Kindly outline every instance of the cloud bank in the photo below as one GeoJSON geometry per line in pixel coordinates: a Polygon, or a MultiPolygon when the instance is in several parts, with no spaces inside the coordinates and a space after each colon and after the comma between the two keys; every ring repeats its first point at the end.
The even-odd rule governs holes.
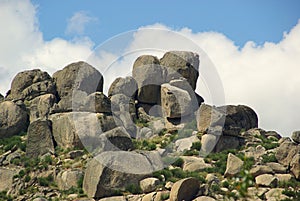
{"type": "MultiPolygon", "coordinates": [[[[260,46],[249,40],[243,47],[236,46],[233,40],[227,38],[224,34],[215,32],[205,32],[195,33],[189,28],[175,30],[160,24],[156,24],[142,27],[135,32],[126,50],[131,54],[124,59],[118,60],[118,54],[111,52],[102,52],[99,57],[90,59],[101,72],[108,65],[122,65],[124,70],[117,73],[111,73],[109,77],[105,77],[107,86],[116,76],[127,74],[139,52],[134,53],[133,51],[151,46],[161,50],[163,45],[163,51],[176,49],[185,50],[195,50],[170,34],[158,32],[145,32],[145,28],[160,29],[178,33],[192,41],[200,47],[205,54],[201,59],[200,69],[204,70],[210,67],[206,62],[206,54],[217,70],[224,88],[226,104],[245,104],[255,109],[259,116],[259,126],[268,130],[273,129],[285,136],[289,136],[293,130],[300,130],[300,25],[300,20],[294,27],[283,35],[282,39],[279,43],[266,42],[260,46]]],[[[0,25],[6,29],[0,32],[0,92],[5,93],[9,88],[10,82],[15,74],[26,69],[40,68],[47,71],[51,74],[69,63],[89,58],[95,45],[88,37],[81,36],[75,40],[69,41],[59,38],[55,38],[49,41],[43,40],[43,34],[39,29],[38,20],[36,16],[37,9],[29,0],[23,1],[11,1],[5,0],[0,2],[0,25]]],[[[70,18],[66,32],[83,35],[85,26],[91,19],[81,11],[70,18]],[[77,22],[73,27],[73,22],[77,22]]],[[[197,91],[210,101],[208,96],[204,89],[204,84],[199,81],[197,91]]],[[[164,52],[152,50],[143,51],[161,56],[164,52]]]]}
{"type": "Polygon", "coordinates": [[[92,17],[85,11],[79,11],[75,13],[74,13],[72,17],[67,20],[68,22],[66,30],[66,34],[69,34],[74,35],[72,34],[79,35],[83,35],[86,27],[88,24],[94,21],[97,21],[97,18],[92,17]]]}

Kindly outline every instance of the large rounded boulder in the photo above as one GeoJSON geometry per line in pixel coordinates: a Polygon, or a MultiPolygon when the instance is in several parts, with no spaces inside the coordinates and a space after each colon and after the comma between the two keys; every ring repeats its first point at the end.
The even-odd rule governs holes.
{"type": "Polygon", "coordinates": [[[10,101],[5,101],[1,103],[0,104],[0,138],[10,137],[18,134],[22,132],[27,130],[27,127],[29,123],[29,120],[27,112],[20,106],[10,101]]]}
{"type": "Polygon", "coordinates": [[[44,72],[38,69],[33,69],[35,70],[29,70],[18,73],[14,78],[11,85],[11,89],[10,92],[6,98],[6,100],[31,100],[41,95],[48,94],[56,94],[55,85],[50,75],[46,72],[44,72]]]}
{"type": "Polygon", "coordinates": [[[136,80],[138,86],[138,90],[137,97],[138,101],[149,104],[155,104],[159,101],[160,97],[159,95],[160,93],[160,86],[164,81],[164,77],[163,70],[159,64],[159,59],[156,57],[149,55],[144,55],[139,57],[138,57],[134,63],[133,68],[132,74],[134,79],[136,80]]]}
{"type": "Polygon", "coordinates": [[[199,68],[199,55],[195,53],[186,51],[172,51],[165,53],[165,55],[161,58],[160,62],[161,66],[166,67],[167,72],[167,76],[166,81],[168,82],[173,79],[176,79],[182,77],[186,78],[190,85],[194,91],[196,89],[196,85],[199,74],[198,70],[199,68]]]}
{"type": "Polygon", "coordinates": [[[53,74],[53,78],[56,84],[57,88],[58,95],[60,100],[58,104],[58,108],[55,108],[62,112],[71,111],[75,107],[81,107],[80,103],[84,104],[83,103],[84,98],[88,95],[95,92],[103,92],[103,77],[101,73],[96,69],[92,66],[82,61],[70,64],[61,70],[58,71],[53,74]]]}

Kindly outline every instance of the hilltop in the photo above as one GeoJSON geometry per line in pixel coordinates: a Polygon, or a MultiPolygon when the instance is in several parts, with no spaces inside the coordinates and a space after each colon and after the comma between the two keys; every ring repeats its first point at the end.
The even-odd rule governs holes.
{"type": "Polygon", "coordinates": [[[38,69],[18,73],[12,81],[11,88],[5,97],[0,94],[0,200],[32,200],[36,201],[53,200],[150,201],[171,200],[169,201],[234,200],[300,200],[300,131],[295,131],[290,138],[283,137],[275,131],[266,131],[258,127],[258,116],[253,109],[245,105],[232,105],[216,106],[207,104],[200,94],[195,93],[199,72],[200,57],[196,53],[179,51],[166,52],[161,59],[151,55],[140,56],[134,61],[131,76],[117,78],[111,85],[107,95],[103,93],[104,76],[94,67],[83,61],[72,63],[51,75],[38,69]]]}

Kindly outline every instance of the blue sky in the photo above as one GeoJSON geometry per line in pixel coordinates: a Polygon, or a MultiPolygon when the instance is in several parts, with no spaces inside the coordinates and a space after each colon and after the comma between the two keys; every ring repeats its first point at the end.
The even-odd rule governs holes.
{"type": "Polygon", "coordinates": [[[300,17],[300,1],[296,0],[257,0],[247,1],[229,0],[225,1],[213,0],[206,1],[202,0],[178,1],[161,1],[157,0],[151,1],[142,1],[138,0],[126,1],[111,0],[106,2],[94,0],[85,1],[81,0],[75,1],[61,1],[57,0],[45,1],[33,0],[32,2],[39,7],[37,14],[40,24],[40,28],[43,33],[46,40],[49,40],[55,37],[60,37],[68,39],[74,35],[65,33],[68,20],[73,14],[79,11],[85,11],[87,15],[96,19],[87,25],[84,34],[89,36],[96,44],[100,43],[117,34],[130,30],[136,29],[142,26],[158,23],[164,24],[171,28],[178,29],[185,27],[191,28],[194,32],[212,31],[221,32],[234,41],[237,45],[242,46],[250,40],[262,45],[265,41],[276,42],[282,40],[282,33],[291,29],[297,22],[300,17]]]}
{"type": "Polygon", "coordinates": [[[83,60],[87,61],[104,74],[106,90],[117,76],[125,76],[130,74],[134,59],[141,54],[153,54],[160,57],[163,52],[170,50],[185,50],[194,51],[200,54],[200,77],[197,84],[197,92],[210,104],[244,104],[253,108],[259,115],[259,126],[267,130],[275,130],[285,136],[289,136],[293,130],[300,130],[300,78],[300,0],[252,0],[247,1],[229,0],[223,1],[219,0],[161,1],[156,0],[150,1],[133,0],[129,1],[113,0],[108,1],[88,0],[67,1],[49,0],[0,0],[0,67],[0,93],[5,94],[9,90],[12,79],[18,72],[30,69],[39,68],[52,74],[72,62],[83,60]],[[224,102],[215,99],[212,94],[219,90],[224,92],[224,102]],[[105,74],[104,68],[113,64],[113,69],[105,74]],[[211,69],[215,70],[213,76],[204,77],[211,69]],[[92,60],[88,60],[96,51],[100,53],[92,60]],[[220,89],[216,90],[215,84],[218,79],[220,83],[220,89]],[[109,48],[101,52],[104,46],[109,48]]]}

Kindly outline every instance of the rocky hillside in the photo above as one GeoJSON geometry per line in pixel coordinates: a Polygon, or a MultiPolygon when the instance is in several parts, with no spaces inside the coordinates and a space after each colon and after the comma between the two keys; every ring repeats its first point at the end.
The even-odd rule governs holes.
{"type": "Polygon", "coordinates": [[[0,94],[0,200],[35,201],[53,200],[68,201],[160,201],[164,200],[177,201],[250,200],[300,200],[300,131],[295,131],[290,138],[284,137],[274,131],[268,131],[258,128],[258,117],[254,110],[244,105],[213,106],[206,104],[203,98],[195,92],[196,85],[199,75],[199,56],[191,52],[168,51],[161,59],[150,55],[141,56],[133,63],[132,76],[118,78],[111,84],[107,96],[103,92],[104,77],[96,68],[84,62],[72,63],[52,75],[37,69],[18,73],[12,82],[10,90],[5,97],[0,94]]]}

